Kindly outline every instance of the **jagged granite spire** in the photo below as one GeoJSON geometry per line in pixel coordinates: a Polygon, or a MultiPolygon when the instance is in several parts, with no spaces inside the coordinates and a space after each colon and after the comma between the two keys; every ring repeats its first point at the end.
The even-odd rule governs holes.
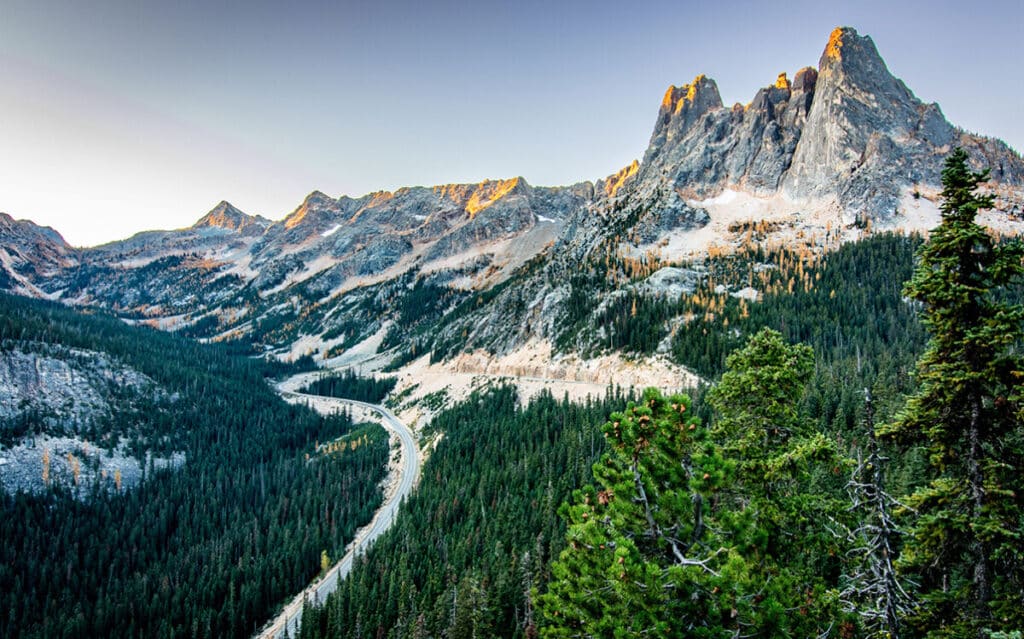
{"type": "Polygon", "coordinates": [[[880,217],[890,216],[898,205],[900,186],[920,182],[936,182],[941,162],[939,156],[946,154],[957,140],[958,132],[946,121],[937,105],[925,105],[898,79],[891,74],[870,37],[859,35],[853,28],[841,27],[833,31],[820,59],[815,99],[784,185],[787,192],[798,197],[826,196],[834,193],[844,208],[865,209],[880,217]]]}
{"type": "Polygon", "coordinates": [[[655,126],[644,161],[649,162],[654,160],[665,145],[686,135],[687,131],[697,120],[710,111],[721,108],[722,102],[716,82],[702,74],[697,76],[690,84],[685,84],[680,87],[670,86],[664,95],[655,126]]]}
{"type": "Polygon", "coordinates": [[[790,162],[813,99],[817,74],[813,69],[802,69],[791,83],[785,73],[779,74],[772,83],[759,90],[749,104],[724,108],[715,82],[702,75],[683,87],[670,87],[664,96],[650,144],[639,171],[638,188],[651,193],[680,192],[694,197],[716,193],[728,185],[737,185],[758,192],[774,192],[790,162]],[[656,186],[651,185],[652,179],[660,183],[656,186]]]}
{"type": "Polygon", "coordinates": [[[724,108],[714,81],[702,75],[683,87],[670,87],[664,96],[648,149],[633,186],[644,207],[678,207],[678,196],[700,199],[733,188],[764,196],[781,192],[793,200],[834,201],[849,217],[865,215],[883,219],[896,214],[906,193],[923,185],[939,185],[942,159],[955,145],[967,148],[977,166],[991,166],[993,178],[1016,188],[1024,184],[1024,161],[1000,141],[967,134],[948,123],[937,104],[924,104],[888,69],[870,37],[860,36],[854,28],[840,27],[833,31],[816,68],[804,67],[791,80],[785,72],[759,90],[749,104],[724,108]]]}

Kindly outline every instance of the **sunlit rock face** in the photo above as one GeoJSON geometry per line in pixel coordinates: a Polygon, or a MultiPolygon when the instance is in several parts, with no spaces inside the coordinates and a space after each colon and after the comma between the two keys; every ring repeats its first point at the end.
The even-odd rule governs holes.
{"type": "Polygon", "coordinates": [[[222,201],[193,225],[191,229],[221,229],[229,231],[234,231],[242,235],[261,235],[272,222],[260,216],[250,216],[235,207],[227,201],[222,201]]]}
{"type": "Polygon", "coordinates": [[[834,198],[847,214],[885,219],[895,214],[903,192],[918,185],[939,185],[942,160],[955,145],[967,148],[977,166],[990,166],[997,182],[1017,186],[1024,184],[1024,163],[1004,143],[963,132],[947,122],[937,104],[924,104],[889,71],[871,39],[845,27],[833,31],[816,69],[809,67],[799,70],[791,82],[784,72],[772,84],[758,90],[748,105],[723,106],[714,80],[701,76],[683,87],[669,87],[661,106],[649,147],[638,172],[635,189],[650,192],[655,182],[661,191],[673,190],[693,199],[714,196],[728,187],[759,195],[782,193],[793,199],[834,198]]]}

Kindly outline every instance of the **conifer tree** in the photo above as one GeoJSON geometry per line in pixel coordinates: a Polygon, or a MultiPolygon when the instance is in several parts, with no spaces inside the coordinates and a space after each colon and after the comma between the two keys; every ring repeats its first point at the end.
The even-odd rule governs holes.
{"type": "Polygon", "coordinates": [[[797,408],[814,366],[813,351],[807,345],[786,343],[779,332],[766,328],[751,337],[746,346],[727,357],[727,370],[707,398],[717,415],[711,434],[726,459],[736,465],[735,476],[718,497],[718,523],[728,534],[737,560],[730,567],[729,578],[723,585],[731,596],[729,627],[735,637],[816,637],[829,634],[839,618],[836,567],[832,560],[843,548],[824,523],[843,508],[838,502],[826,496],[813,480],[822,470],[837,471],[843,463],[833,443],[801,417],[797,408]]]}
{"type": "Polygon", "coordinates": [[[874,408],[870,391],[865,388],[865,412],[864,425],[867,437],[867,457],[858,452],[858,462],[847,485],[851,503],[850,510],[856,517],[854,527],[845,529],[846,536],[852,546],[847,554],[850,559],[850,565],[843,577],[840,599],[844,608],[856,617],[857,623],[869,637],[881,639],[899,639],[901,635],[901,619],[909,614],[915,603],[906,586],[898,577],[894,564],[901,541],[901,533],[892,513],[903,506],[887,492],[885,486],[885,470],[891,460],[883,455],[875,435],[874,408]]]}
{"type": "Polygon", "coordinates": [[[642,402],[612,416],[604,428],[611,448],[594,467],[595,486],[577,492],[561,512],[568,524],[567,548],[553,564],[550,590],[537,601],[546,621],[541,636],[552,637],[815,637],[829,634],[839,616],[836,590],[838,574],[825,565],[840,549],[823,524],[838,505],[812,489],[815,470],[839,467],[833,444],[798,417],[797,406],[814,363],[809,347],[788,345],[776,331],[763,330],[727,360],[728,369],[709,397],[719,416],[710,432],[691,416],[689,399],[679,396],[664,398],[653,388],[645,392],[642,402]]]}
{"type": "Polygon", "coordinates": [[[1015,630],[1024,627],[1024,542],[1022,538],[1024,497],[1021,377],[1024,372],[1020,353],[1024,308],[1006,301],[1005,289],[1020,280],[1023,252],[1020,243],[997,244],[975,219],[979,211],[993,206],[993,197],[977,192],[989,173],[970,171],[966,152],[957,148],[946,161],[942,176],[942,221],[918,253],[919,263],[903,294],[923,305],[923,320],[930,334],[929,346],[916,365],[919,387],[895,422],[879,430],[903,442],[928,446],[932,477],[905,501],[917,512],[899,565],[921,583],[922,607],[911,621],[930,637],[982,637],[987,630],[1015,630]]]}
{"type": "Polygon", "coordinates": [[[630,404],[624,413],[612,413],[604,428],[611,449],[593,466],[596,484],[574,492],[571,504],[564,504],[559,514],[568,521],[567,547],[553,564],[549,590],[537,600],[546,621],[541,634],[546,637],[723,636],[713,599],[719,589],[708,580],[715,579],[728,551],[719,545],[705,520],[709,502],[728,474],[728,468],[707,441],[707,432],[690,413],[690,399],[678,395],[666,398],[654,389],[647,389],[640,404],[630,404]]]}

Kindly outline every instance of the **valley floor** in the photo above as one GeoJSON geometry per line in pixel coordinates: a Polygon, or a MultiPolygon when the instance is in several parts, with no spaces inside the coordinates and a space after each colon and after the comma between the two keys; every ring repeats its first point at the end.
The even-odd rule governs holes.
{"type": "Polygon", "coordinates": [[[421,461],[412,431],[386,408],[358,401],[298,393],[293,391],[311,380],[309,374],[300,374],[283,382],[277,387],[286,401],[305,404],[325,416],[345,410],[351,411],[355,421],[376,421],[389,431],[394,452],[390,457],[388,474],[384,481],[384,501],[370,522],[357,532],[342,558],[286,605],[279,615],[256,635],[262,639],[275,639],[296,634],[301,620],[303,606],[307,601],[321,605],[351,571],[356,556],[364,553],[369,546],[392,525],[398,509],[418,481],[421,461]]]}

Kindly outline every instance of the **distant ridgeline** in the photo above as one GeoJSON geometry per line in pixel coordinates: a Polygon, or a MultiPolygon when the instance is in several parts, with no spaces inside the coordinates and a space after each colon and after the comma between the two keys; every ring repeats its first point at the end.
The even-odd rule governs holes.
{"type": "Polygon", "coordinates": [[[153,414],[139,415],[139,430],[170,441],[188,460],[176,470],[153,470],[132,490],[97,484],[87,487],[84,498],[74,498],[70,489],[54,481],[44,494],[0,495],[0,637],[248,637],[320,570],[321,551],[338,557],[359,526],[366,522],[382,499],[378,485],[385,471],[388,449],[386,433],[377,426],[357,432],[361,445],[341,447],[339,453],[316,455],[316,444],[342,436],[353,427],[344,415],[327,418],[280,400],[266,382],[266,376],[286,369],[151,329],[129,327],[117,319],[99,314],[85,314],[51,303],[0,294],[0,343],[6,353],[24,343],[49,344],[101,353],[148,376],[175,399],[153,414]]]}
{"type": "Polygon", "coordinates": [[[147,232],[91,249],[70,247],[55,230],[0,215],[0,289],[114,311],[122,317],[288,359],[300,351],[325,361],[372,337],[400,364],[429,353],[435,361],[479,349],[504,355],[538,342],[549,342],[562,352],[592,352],[602,349],[672,352],[677,323],[658,322],[679,315],[658,298],[700,295],[679,311],[719,322],[718,286],[741,297],[755,314],[756,298],[768,290],[807,289],[806,273],[823,253],[881,230],[919,231],[937,225],[942,158],[955,146],[966,149],[971,166],[992,168],[986,187],[995,197],[985,223],[1000,232],[1019,233],[1024,229],[1024,159],[1002,141],[966,132],[947,121],[938,105],[923,102],[889,70],[871,38],[844,26],[833,31],[817,64],[771,78],[746,104],[725,104],[714,80],[702,74],[683,86],[670,86],[658,107],[644,156],[609,177],[567,186],[539,187],[517,178],[334,197],[315,190],[280,222],[249,215],[223,201],[189,228],[147,232]],[[769,272],[774,261],[757,264],[755,272],[719,270],[712,276],[692,266],[704,257],[763,251],[790,275],[782,281],[769,272]],[[625,321],[634,311],[645,323],[625,321]]]}

